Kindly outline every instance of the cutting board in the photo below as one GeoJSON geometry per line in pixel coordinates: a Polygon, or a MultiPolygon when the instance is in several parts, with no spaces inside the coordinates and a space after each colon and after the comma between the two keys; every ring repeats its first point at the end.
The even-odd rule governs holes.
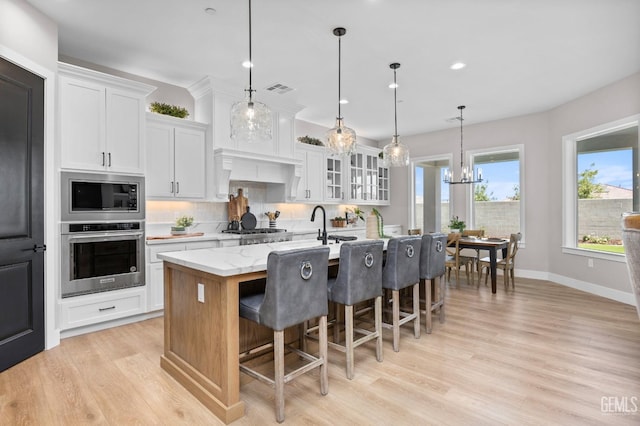
{"type": "Polygon", "coordinates": [[[167,235],[153,236],[149,236],[145,239],[150,240],[157,240],[172,239],[181,238],[194,237],[203,236],[204,234],[203,232],[199,232],[197,233],[192,233],[177,235],[167,235]]]}
{"type": "Polygon", "coordinates": [[[248,200],[243,194],[243,189],[238,187],[238,194],[235,196],[231,194],[229,195],[228,212],[228,221],[236,220],[240,220],[243,214],[247,212],[248,200]]]}

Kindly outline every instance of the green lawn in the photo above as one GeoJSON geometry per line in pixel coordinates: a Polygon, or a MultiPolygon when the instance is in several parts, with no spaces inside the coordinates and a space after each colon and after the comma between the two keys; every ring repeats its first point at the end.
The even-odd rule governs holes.
{"type": "Polygon", "coordinates": [[[623,245],[611,245],[597,244],[579,243],[579,248],[587,249],[597,251],[616,253],[623,254],[625,253],[623,245]]]}

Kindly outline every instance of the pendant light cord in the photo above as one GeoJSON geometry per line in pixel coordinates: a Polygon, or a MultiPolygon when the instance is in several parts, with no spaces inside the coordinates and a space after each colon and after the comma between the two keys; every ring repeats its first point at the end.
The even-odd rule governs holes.
{"type": "Polygon", "coordinates": [[[459,106],[460,112],[460,122],[461,138],[460,147],[461,145],[460,153],[460,157],[461,171],[464,166],[463,157],[463,112],[464,106],[459,106]]]}
{"type": "Polygon", "coordinates": [[[254,90],[252,88],[252,69],[253,65],[252,58],[252,4],[251,0],[248,0],[249,8],[249,90],[248,88],[249,94],[249,102],[253,101],[252,100],[252,94],[254,90]]]}
{"type": "Polygon", "coordinates": [[[396,68],[394,68],[394,120],[395,130],[394,134],[395,138],[395,143],[397,146],[398,142],[397,119],[397,91],[396,72],[396,68]]]}
{"type": "Polygon", "coordinates": [[[338,39],[339,47],[338,51],[339,51],[338,72],[338,118],[340,119],[342,118],[341,113],[341,36],[339,36],[338,39]]]}

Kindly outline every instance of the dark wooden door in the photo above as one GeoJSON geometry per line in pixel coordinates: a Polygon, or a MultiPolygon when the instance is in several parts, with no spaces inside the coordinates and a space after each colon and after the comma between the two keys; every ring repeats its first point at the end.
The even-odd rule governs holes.
{"type": "Polygon", "coordinates": [[[0,372],[37,353],[44,349],[44,183],[44,161],[43,157],[44,141],[44,79],[0,58],[0,372]]]}

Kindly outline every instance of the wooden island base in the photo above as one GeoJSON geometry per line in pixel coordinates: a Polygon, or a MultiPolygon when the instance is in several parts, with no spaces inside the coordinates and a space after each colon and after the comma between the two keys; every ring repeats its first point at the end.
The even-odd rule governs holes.
{"type": "Polygon", "coordinates": [[[244,416],[244,403],[239,396],[239,352],[241,347],[259,344],[263,333],[259,330],[248,334],[247,341],[240,342],[239,283],[265,277],[267,272],[255,272],[233,276],[223,277],[164,261],[164,293],[165,297],[164,330],[164,353],[161,357],[161,367],[188,390],[211,411],[227,424],[244,416]],[[198,301],[198,286],[203,288],[204,302],[198,301]]]}

